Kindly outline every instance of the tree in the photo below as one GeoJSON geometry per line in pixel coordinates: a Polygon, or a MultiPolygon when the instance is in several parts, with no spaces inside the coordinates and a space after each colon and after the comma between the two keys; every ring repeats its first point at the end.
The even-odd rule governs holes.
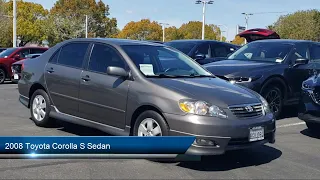
{"type": "Polygon", "coordinates": [[[241,45],[244,44],[245,40],[245,39],[239,36],[234,37],[236,38],[230,43],[237,45],[241,45]]]}
{"type": "Polygon", "coordinates": [[[320,12],[317,10],[308,10],[306,11],[300,11],[280,17],[273,25],[268,26],[269,29],[273,30],[279,34],[281,38],[286,39],[302,39],[307,40],[320,41],[320,12]]]}
{"type": "Polygon", "coordinates": [[[143,40],[155,40],[160,41],[162,38],[162,28],[160,24],[154,21],[152,22],[148,19],[143,19],[140,21],[136,22],[132,21],[128,23],[118,35],[117,37],[120,38],[128,39],[143,40]]]}
{"type": "MultiPolygon", "coordinates": [[[[24,46],[28,43],[30,42],[35,43],[41,43],[46,37],[44,33],[44,27],[45,19],[48,13],[48,11],[44,9],[42,5],[36,3],[26,2],[22,1],[17,1],[17,36],[19,37],[20,41],[19,47],[20,46],[24,46]]],[[[12,0],[6,4],[8,7],[8,14],[12,14],[13,4],[12,0]]],[[[10,38],[12,39],[12,24],[11,22],[9,26],[10,28],[10,38]]],[[[12,40],[11,42],[12,45],[12,40]]]]}
{"type": "Polygon", "coordinates": [[[179,30],[179,29],[174,26],[170,27],[169,27],[165,29],[165,37],[166,35],[165,39],[166,41],[170,41],[174,40],[183,39],[183,35],[182,34],[179,30]]]}
{"type": "Polygon", "coordinates": [[[0,0],[0,33],[0,47],[8,47],[12,45],[12,35],[9,33],[13,31],[10,30],[10,22],[12,22],[11,18],[6,15],[8,15],[8,11],[7,7],[6,2],[5,0],[0,0]]]}
{"type": "MultiPolygon", "coordinates": [[[[191,21],[187,23],[182,25],[179,29],[180,33],[182,34],[184,39],[201,39],[202,33],[202,22],[198,21],[191,21]]],[[[221,32],[220,28],[215,25],[210,24],[205,26],[205,39],[218,40],[220,39],[220,32],[221,32]]]]}
{"type": "Polygon", "coordinates": [[[50,14],[47,23],[48,28],[47,32],[50,45],[53,45],[57,43],[68,39],[80,37],[85,37],[85,15],[89,16],[88,17],[88,37],[112,37],[118,32],[117,25],[117,20],[114,18],[109,18],[109,6],[104,4],[101,0],[97,2],[94,0],[58,0],[50,11],[50,14]]]}

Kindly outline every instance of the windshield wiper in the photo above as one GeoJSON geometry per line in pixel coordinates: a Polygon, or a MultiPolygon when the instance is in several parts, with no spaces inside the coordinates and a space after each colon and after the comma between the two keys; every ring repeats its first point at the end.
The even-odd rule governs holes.
{"type": "Polygon", "coordinates": [[[146,77],[151,78],[174,78],[178,76],[176,76],[164,74],[159,74],[157,75],[146,75],[146,77]]]}
{"type": "Polygon", "coordinates": [[[213,75],[198,75],[192,74],[189,76],[194,77],[208,77],[215,78],[215,76],[213,75]]]}

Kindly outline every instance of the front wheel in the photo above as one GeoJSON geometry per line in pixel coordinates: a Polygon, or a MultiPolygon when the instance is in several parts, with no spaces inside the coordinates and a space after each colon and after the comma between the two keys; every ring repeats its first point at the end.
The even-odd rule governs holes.
{"type": "Polygon", "coordinates": [[[44,90],[40,89],[34,92],[31,98],[30,104],[31,102],[30,109],[32,119],[37,126],[44,127],[50,126],[52,124],[52,120],[49,118],[50,108],[50,100],[47,93],[44,90]]]}
{"type": "Polygon", "coordinates": [[[274,114],[277,119],[280,117],[283,107],[283,94],[281,90],[279,88],[275,87],[267,87],[262,91],[262,95],[266,100],[268,103],[270,107],[270,109],[274,114]]]}
{"type": "Polygon", "coordinates": [[[0,84],[3,84],[5,82],[6,76],[6,71],[5,73],[4,69],[0,68],[0,84]]]}
{"type": "Polygon", "coordinates": [[[135,136],[168,136],[169,132],[169,128],[166,122],[162,116],[158,113],[154,111],[148,110],[139,115],[135,123],[133,134],[135,136]]]}

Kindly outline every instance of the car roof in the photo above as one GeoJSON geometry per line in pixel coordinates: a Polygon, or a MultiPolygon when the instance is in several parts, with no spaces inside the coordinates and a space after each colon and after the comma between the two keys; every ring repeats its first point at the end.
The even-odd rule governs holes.
{"type": "Polygon", "coordinates": [[[77,39],[73,39],[65,41],[66,42],[64,43],[81,41],[86,42],[98,42],[110,44],[121,46],[126,45],[142,45],[159,46],[165,46],[160,43],[156,43],[152,41],[146,41],[134,40],[126,39],[108,38],[75,38],[77,39]]]}
{"type": "Polygon", "coordinates": [[[237,47],[238,45],[233,44],[226,42],[219,41],[213,40],[208,40],[192,39],[184,39],[182,40],[176,40],[170,41],[167,43],[174,42],[187,42],[199,44],[202,43],[213,43],[226,44],[231,45],[237,47]]]}
{"type": "Polygon", "coordinates": [[[271,42],[270,43],[274,42],[283,43],[290,43],[294,44],[303,43],[318,43],[313,41],[307,40],[302,40],[286,39],[266,39],[264,40],[259,40],[251,42],[252,43],[267,43],[271,42]]]}

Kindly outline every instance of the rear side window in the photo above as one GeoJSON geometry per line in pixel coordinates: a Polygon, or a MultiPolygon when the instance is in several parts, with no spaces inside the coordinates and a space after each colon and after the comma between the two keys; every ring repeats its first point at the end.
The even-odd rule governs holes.
{"type": "Polygon", "coordinates": [[[101,73],[106,73],[109,66],[125,68],[125,64],[122,58],[118,55],[117,51],[107,45],[95,44],[92,51],[90,58],[88,70],[101,73]]]}
{"type": "Polygon", "coordinates": [[[41,54],[45,52],[47,50],[45,49],[31,49],[31,53],[29,54],[41,54]]]}
{"type": "Polygon", "coordinates": [[[58,64],[77,68],[81,68],[82,67],[89,44],[90,43],[71,43],[66,45],[61,49],[58,61],[58,64]]]}

